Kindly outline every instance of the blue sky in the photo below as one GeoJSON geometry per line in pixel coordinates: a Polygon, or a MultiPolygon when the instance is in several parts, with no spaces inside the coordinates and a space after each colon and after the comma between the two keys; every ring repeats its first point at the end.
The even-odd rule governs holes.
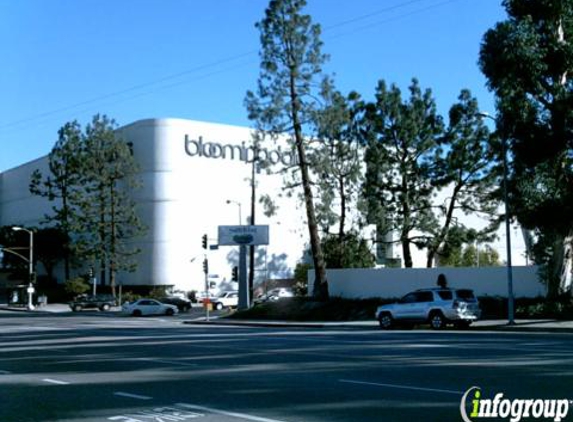
{"type": "MultiPolygon", "coordinates": [[[[245,92],[255,87],[258,74],[259,37],[253,24],[263,17],[266,0],[0,0],[1,67],[0,74],[0,172],[49,153],[57,137],[57,131],[64,123],[75,119],[84,124],[96,113],[106,113],[121,125],[152,117],[174,117],[240,125],[249,125],[243,103],[245,92]]],[[[482,109],[494,112],[494,101],[477,66],[479,48],[483,33],[506,16],[499,0],[309,0],[307,10],[323,28],[324,52],[332,56],[325,70],[334,74],[337,88],[345,93],[354,89],[367,99],[372,99],[377,82],[382,79],[406,89],[412,77],[418,77],[422,87],[432,89],[441,113],[446,114],[462,88],[469,88],[479,100],[482,109]]]]}

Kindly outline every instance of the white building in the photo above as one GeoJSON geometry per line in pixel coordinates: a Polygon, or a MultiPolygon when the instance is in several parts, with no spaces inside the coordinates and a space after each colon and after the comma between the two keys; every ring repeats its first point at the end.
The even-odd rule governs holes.
{"type": "MultiPolygon", "coordinates": [[[[150,119],[135,122],[119,129],[120,137],[132,144],[134,156],[140,167],[142,188],[133,192],[139,214],[147,228],[146,235],[135,243],[141,250],[136,273],[119,273],[118,281],[124,285],[169,285],[181,290],[203,290],[205,282],[202,265],[205,253],[208,257],[210,278],[215,282],[230,282],[233,266],[238,265],[238,248],[228,247],[205,251],[201,245],[202,236],[207,233],[210,244],[217,244],[218,225],[249,224],[251,193],[250,181],[254,151],[252,147],[252,129],[248,128],[178,119],[150,119]]],[[[270,219],[263,215],[262,206],[257,202],[256,225],[269,225],[270,245],[258,248],[256,263],[257,280],[290,277],[308,242],[305,207],[297,198],[286,194],[281,169],[296,162],[296,154],[285,140],[274,142],[264,141],[259,156],[270,163],[270,175],[264,169],[256,174],[257,198],[267,193],[275,200],[278,210],[270,219]]],[[[54,204],[29,192],[30,175],[39,168],[45,176],[48,172],[48,157],[43,157],[0,174],[0,225],[40,226],[44,216],[49,213],[54,204]]],[[[425,266],[425,252],[412,249],[415,267],[425,266]]],[[[393,250],[391,258],[399,258],[401,248],[396,246],[393,250]]],[[[504,248],[499,247],[500,254],[505,257],[504,248]]]]}
{"type": "MultiPolygon", "coordinates": [[[[172,285],[181,290],[202,290],[204,285],[203,262],[205,252],[208,256],[210,277],[215,281],[230,280],[233,266],[238,264],[238,250],[230,246],[206,251],[202,248],[202,236],[207,233],[210,245],[217,244],[218,225],[250,224],[250,183],[253,155],[251,129],[247,128],[177,119],[150,119],[136,122],[118,129],[122,138],[133,145],[134,158],[140,164],[142,188],[133,192],[139,214],[147,228],[146,235],[135,243],[141,250],[136,273],[119,273],[118,280],[124,285],[172,285]]],[[[270,170],[276,174],[268,174],[264,170],[256,173],[257,195],[272,194],[278,208],[275,216],[268,218],[263,215],[262,206],[257,204],[255,224],[269,225],[270,245],[259,249],[256,269],[259,277],[288,278],[301,257],[308,238],[304,210],[295,198],[283,195],[283,176],[277,173],[283,166],[295,163],[296,156],[285,141],[272,145],[270,141],[263,145],[258,156],[271,163],[270,170]]],[[[29,191],[30,175],[39,168],[46,176],[48,159],[44,157],[0,174],[0,225],[39,226],[44,215],[49,213],[53,204],[43,198],[31,195],[29,191]]]]}

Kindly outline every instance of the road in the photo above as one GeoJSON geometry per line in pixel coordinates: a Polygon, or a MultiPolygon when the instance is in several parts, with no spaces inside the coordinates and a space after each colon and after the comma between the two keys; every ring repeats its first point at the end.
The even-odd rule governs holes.
{"type": "MultiPolygon", "coordinates": [[[[55,315],[0,312],[0,422],[77,421],[172,422],[191,420],[200,422],[255,421],[262,422],[413,421],[436,422],[461,421],[459,406],[463,393],[473,386],[481,386],[482,396],[491,398],[500,391],[507,398],[573,399],[573,335],[565,334],[433,331],[421,330],[401,331],[224,327],[183,325],[184,317],[136,318],[94,312],[55,315]]],[[[567,420],[573,421],[573,405],[567,420]]]]}

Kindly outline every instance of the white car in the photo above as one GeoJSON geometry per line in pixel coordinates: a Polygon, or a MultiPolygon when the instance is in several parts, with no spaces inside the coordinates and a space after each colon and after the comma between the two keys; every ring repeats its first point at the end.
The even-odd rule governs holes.
{"type": "Polygon", "coordinates": [[[143,298],[130,303],[124,303],[122,307],[122,312],[125,314],[134,316],[155,315],[166,315],[170,316],[178,313],[178,308],[173,305],[162,303],[154,299],[143,298]]]}
{"type": "Polygon", "coordinates": [[[215,309],[220,310],[226,307],[238,307],[238,291],[229,291],[220,293],[217,297],[209,299],[215,309]]]}
{"type": "Polygon", "coordinates": [[[291,289],[287,288],[275,288],[262,295],[255,301],[256,303],[271,302],[275,302],[281,299],[286,298],[290,298],[294,297],[294,293],[291,289]]]}

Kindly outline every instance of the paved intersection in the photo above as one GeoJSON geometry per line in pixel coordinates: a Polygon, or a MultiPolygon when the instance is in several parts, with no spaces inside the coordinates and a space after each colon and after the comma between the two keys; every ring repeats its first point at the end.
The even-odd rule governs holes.
{"type": "MultiPolygon", "coordinates": [[[[182,325],[180,319],[158,318],[130,318],[93,313],[83,314],[47,315],[0,312],[0,422],[45,421],[73,422],[78,421],[173,422],[186,420],[284,422],[307,421],[460,421],[459,405],[463,393],[472,386],[480,386],[485,397],[500,392],[511,398],[573,398],[570,388],[573,380],[573,336],[567,334],[405,331],[384,332],[374,329],[313,329],[195,326],[182,325]]],[[[573,408],[568,417],[573,420],[573,408]]]]}

